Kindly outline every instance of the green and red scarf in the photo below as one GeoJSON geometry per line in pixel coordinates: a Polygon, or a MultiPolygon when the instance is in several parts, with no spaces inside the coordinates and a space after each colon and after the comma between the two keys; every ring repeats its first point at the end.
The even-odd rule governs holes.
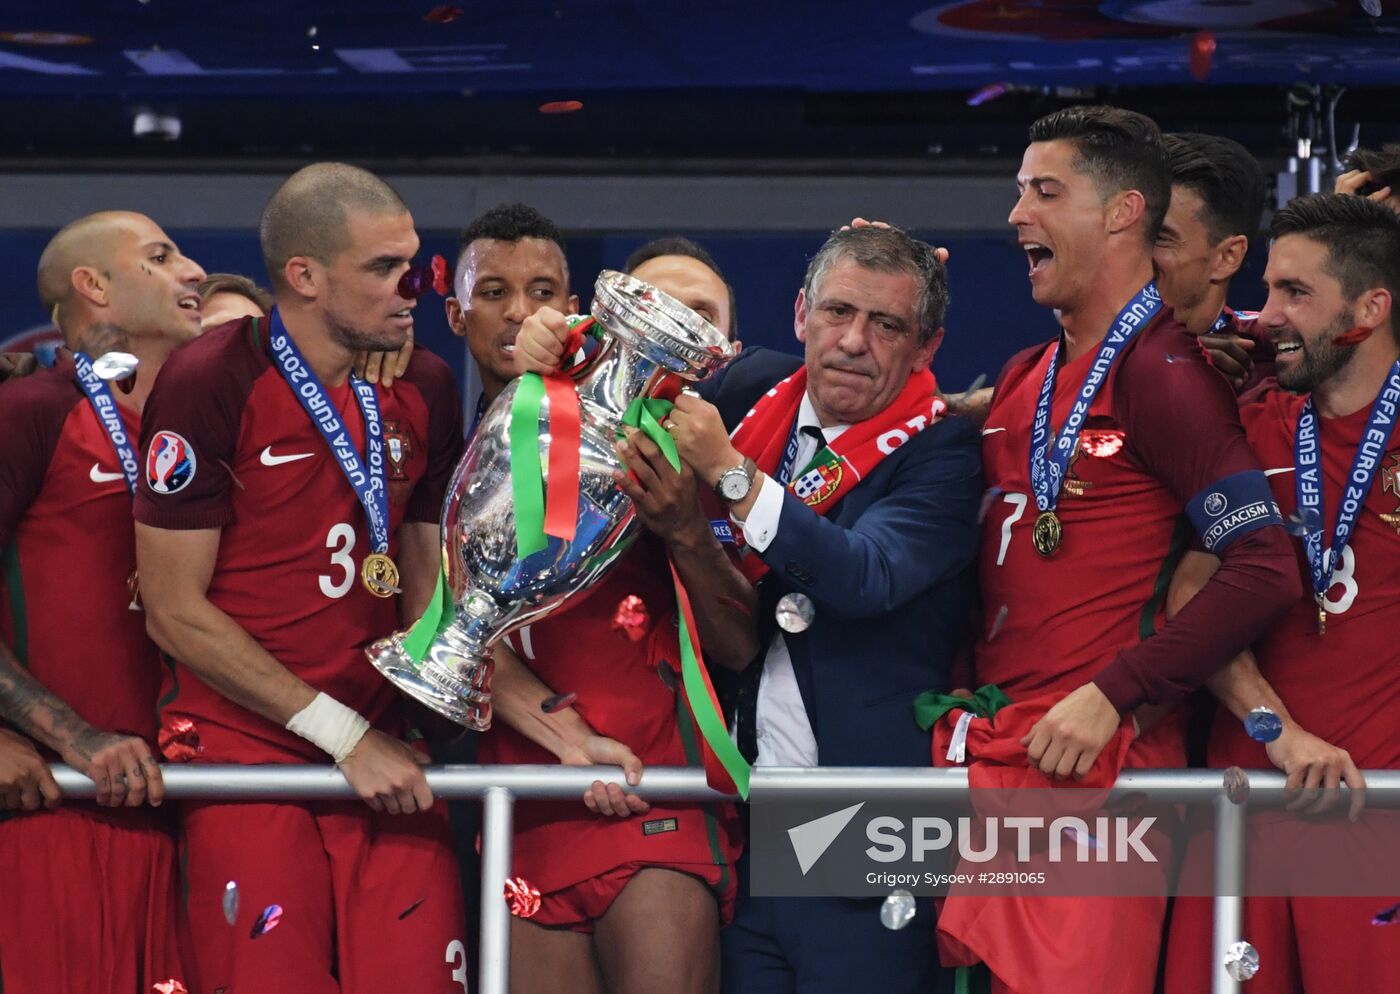
{"type": "MultiPolygon", "coordinates": [[[[848,427],[837,439],[825,445],[799,472],[794,472],[787,489],[817,514],[825,514],[883,460],[919,432],[939,421],[947,407],[937,395],[937,384],[932,371],[925,369],[911,375],[896,399],[878,414],[848,427]]],[[[805,364],[762,396],[731,434],[732,444],[770,478],[777,473],[807,386],[808,376],[805,364]]],[[[739,566],[751,582],[756,582],[769,568],[757,555],[746,551],[739,566]]]]}

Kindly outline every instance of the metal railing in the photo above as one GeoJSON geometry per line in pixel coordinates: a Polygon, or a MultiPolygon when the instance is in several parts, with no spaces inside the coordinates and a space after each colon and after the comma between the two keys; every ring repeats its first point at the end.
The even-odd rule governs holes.
{"type": "MultiPolygon", "coordinates": [[[[625,783],[620,769],[611,767],[507,766],[430,766],[424,770],[436,798],[454,800],[480,798],[483,803],[479,973],[479,994],[507,994],[509,987],[510,912],[503,897],[511,863],[513,805],[517,799],[579,799],[595,780],[625,783]]],[[[1115,783],[1115,790],[1146,794],[1152,801],[1214,803],[1216,824],[1215,879],[1212,943],[1212,994],[1235,994],[1240,987],[1222,967],[1228,946],[1241,939],[1246,808],[1226,799],[1220,770],[1151,770],[1123,772],[1115,783]]],[[[966,768],[760,768],[753,771],[750,800],[839,800],[853,792],[895,800],[953,799],[965,795],[969,788],[966,768]]],[[[355,799],[354,791],[334,766],[166,765],[162,770],[168,799],[289,801],[355,799]]],[[[700,768],[648,768],[641,786],[626,789],[649,801],[710,801],[732,799],[707,787],[700,768]]],[[[1369,805],[1400,806],[1400,771],[1365,771],[1369,805]]],[[[1249,771],[1250,805],[1281,800],[1286,778],[1276,771],[1249,771]]],[[[66,798],[91,798],[93,783],[69,766],[55,765],[52,772],[66,798]]]]}

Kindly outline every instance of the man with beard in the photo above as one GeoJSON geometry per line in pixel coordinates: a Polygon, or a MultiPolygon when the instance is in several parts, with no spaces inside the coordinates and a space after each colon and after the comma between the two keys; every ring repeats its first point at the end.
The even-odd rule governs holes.
{"type": "MultiPolygon", "coordinates": [[[[1207,759],[1212,767],[1281,767],[1297,795],[1292,806],[1312,813],[1330,806],[1341,781],[1350,787],[1352,819],[1359,813],[1365,784],[1359,769],[1400,769],[1400,742],[1395,733],[1400,697],[1395,641],[1389,633],[1400,597],[1400,502],[1396,486],[1400,464],[1400,355],[1394,302],[1400,294],[1400,218],[1385,206],[1360,197],[1333,194],[1298,198],[1274,215],[1269,230],[1273,241],[1265,276],[1269,296],[1258,323],[1277,345],[1279,390],[1242,409],[1246,431],[1267,472],[1280,508],[1300,522],[1299,565],[1306,589],[1286,617],[1210,683],[1223,706],[1212,731],[1207,759]],[[1266,746],[1249,738],[1242,720],[1261,705],[1277,712],[1284,730],[1266,746]]],[[[1400,953],[1389,936],[1367,924],[1379,906],[1376,897],[1248,897],[1243,930],[1265,964],[1251,985],[1271,991],[1393,990],[1400,986],[1400,953]]],[[[1173,915],[1167,990],[1193,993],[1208,987],[1209,903],[1206,898],[1179,898],[1173,915]]],[[[1184,562],[1172,598],[1188,600],[1219,566],[1211,556],[1194,553],[1184,562]]],[[[1361,853],[1356,865],[1367,866],[1367,832],[1340,837],[1361,853]]]]}
{"type": "MultiPolygon", "coordinates": [[[[0,717],[41,747],[44,760],[61,759],[95,781],[97,806],[81,803],[0,820],[0,876],[10,899],[0,902],[0,956],[5,990],[21,993],[60,990],[128,993],[183,974],[176,946],[175,838],[168,812],[156,811],[165,793],[154,750],[160,663],[136,597],[131,513],[138,472],[136,438],[156,375],[170,354],[200,333],[200,308],[196,288],[205,275],[148,216],[124,212],[103,212],[79,219],[60,230],[44,249],[38,268],[38,294],[60,328],[73,357],[0,388],[0,421],[10,442],[0,466],[0,540],[7,566],[0,588],[0,717]],[[114,351],[134,355],[140,365],[114,389],[94,370],[94,361],[114,351]]],[[[27,782],[0,788],[0,808],[58,806],[58,792],[46,767],[29,763],[27,782]]],[[[6,746],[34,750],[18,736],[5,732],[6,746]]]]}
{"type": "Polygon", "coordinates": [[[264,212],[259,233],[277,305],[267,321],[252,317],[209,332],[169,361],[151,398],[142,431],[145,460],[136,506],[138,554],[152,637],[171,657],[159,706],[167,758],[209,763],[322,763],[329,755],[364,802],[187,803],[182,812],[187,901],[200,979],[207,989],[369,992],[388,989],[441,990],[451,981],[443,953],[462,943],[461,891],[446,825],[419,767],[427,757],[401,739],[409,730],[394,689],[367,665],[361,647],[419,616],[435,586],[440,552],[438,512],[461,445],[460,407],[447,364],[419,348],[393,388],[378,388],[351,374],[356,351],[396,351],[408,341],[414,304],[404,278],[420,245],[411,216],[395,192],[369,172],[339,163],[307,166],[281,185],[264,212]],[[383,935],[411,910],[414,921],[386,945],[383,935]],[[226,888],[236,888],[235,908],[225,909],[226,888]]]}

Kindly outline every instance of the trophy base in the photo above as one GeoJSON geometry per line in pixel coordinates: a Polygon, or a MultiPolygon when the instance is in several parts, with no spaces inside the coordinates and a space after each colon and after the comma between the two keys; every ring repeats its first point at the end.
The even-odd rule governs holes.
{"type": "Polygon", "coordinates": [[[422,663],[415,663],[404,651],[400,635],[376,641],[365,650],[374,668],[401,691],[446,718],[468,729],[484,732],[491,727],[492,711],[489,683],[493,666],[490,660],[466,656],[435,643],[422,663]]]}

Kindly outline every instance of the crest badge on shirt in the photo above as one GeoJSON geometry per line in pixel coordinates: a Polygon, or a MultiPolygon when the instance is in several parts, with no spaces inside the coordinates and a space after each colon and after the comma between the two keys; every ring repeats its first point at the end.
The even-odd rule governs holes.
{"type": "Polygon", "coordinates": [[[402,422],[396,419],[385,419],[383,424],[388,488],[391,502],[399,506],[406,502],[411,493],[412,485],[409,473],[410,462],[415,453],[414,443],[411,434],[403,428],[402,422]]]}
{"type": "Polygon", "coordinates": [[[392,419],[385,419],[383,428],[388,466],[388,478],[392,480],[403,481],[408,479],[408,464],[413,454],[412,440],[408,433],[402,429],[400,421],[392,419]]]}
{"type": "Polygon", "coordinates": [[[155,433],[148,448],[145,467],[148,484],[154,492],[161,494],[173,494],[185,488],[193,480],[196,469],[196,458],[193,448],[184,437],[175,432],[160,430],[155,433]]]}
{"type": "MultiPolygon", "coordinates": [[[[1400,502],[1400,452],[1393,452],[1386,455],[1388,462],[1381,471],[1382,478],[1383,492],[1394,495],[1400,502]]],[[[1400,503],[1396,508],[1389,512],[1382,513],[1378,516],[1400,534],[1400,503]]]]}
{"type": "Polygon", "coordinates": [[[813,467],[801,475],[792,485],[793,493],[809,507],[819,505],[839,490],[843,472],[840,457],[833,456],[825,462],[813,467]]]}

